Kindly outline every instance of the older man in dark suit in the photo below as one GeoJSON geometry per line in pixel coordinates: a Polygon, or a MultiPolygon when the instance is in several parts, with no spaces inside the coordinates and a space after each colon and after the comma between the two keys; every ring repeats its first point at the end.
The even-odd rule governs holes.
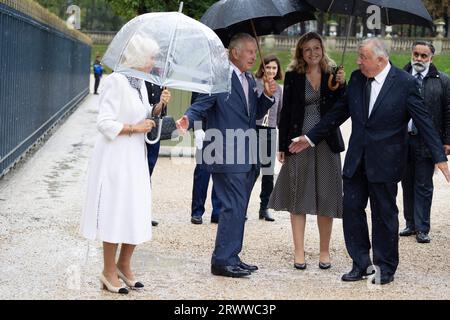
{"type": "Polygon", "coordinates": [[[407,124],[411,118],[419,129],[436,165],[450,182],[450,175],[443,146],[429,116],[419,89],[419,84],[413,76],[391,65],[385,44],[377,38],[364,40],[358,50],[358,63],[360,70],[353,72],[347,88],[346,94],[313,129],[293,142],[289,149],[294,153],[315,145],[350,117],[352,121],[352,132],[343,170],[344,196],[343,224],[346,247],[353,261],[352,270],[342,276],[342,281],[358,281],[368,276],[373,270],[370,254],[371,245],[365,210],[370,197],[372,220],[372,235],[373,261],[378,275],[372,279],[372,283],[385,284],[392,282],[399,262],[398,243],[398,209],[396,203],[397,185],[405,173],[408,146],[407,141],[407,124]]]}
{"type": "Polygon", "coordinates": [[[241,261],[239,255],[242,249],[246,213],[251,193],[259,168],[257,152],[256,119],[261,118],[274,103],[273,95],[276,90],[276,82],[272,79],[266,79],[264,93],[258,96],[255,81],[249,72],[255,61],[257,45],[255,39],[247,34],[237,34],[232,39],[229,46],[229,57],[232,69],[232,79],[231,92],[211,95],[199,95],[196,100],[177,123],[179,129],[186,130],[193,127],[194,123],[206,119],[206,132],[203,159],[211,173],[218,198],[222,204],[217,232],[216,241],[211,263],[211,272],[215,275],[231,277],[244,277],[257,270],[257,266],[249,265],[241,261]]]}

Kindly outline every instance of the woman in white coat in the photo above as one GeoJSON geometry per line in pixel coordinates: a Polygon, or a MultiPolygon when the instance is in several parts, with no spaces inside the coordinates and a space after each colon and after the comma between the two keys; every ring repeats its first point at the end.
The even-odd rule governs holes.
{"type": "MultiPolygon", "coordinates": [[[[88,185],[85,205],[81,223],[81,234],[88,239],[98,239],[103,241],[104,268],[100,278],[103,288],[113,292],[126,294],[129,290],[121,284],[119,277],[132,289],[144,288],[143,284],[135,280],[131,267],[131,259],[135,246],[151,239],[151,190],[144,137],[155,125],[154,121],[146,119],[151,109],[148,100],[146,87],[143,81],[116,72],[106,78],[101,94],[97,122],[99,134],[93,152],[88,172],[88,185]],[[119,258],[116,264],[116,254],[119,243],[121,246],[119,258]]],[[[121,65],[147,73],[153,68],[155,56],[159,49],[157,42],[134,35],[127,48],[121,65]]],[[[161,95],[160,104],[167,104],[170,99],[170,92],[165,89],[161,95]]]]}

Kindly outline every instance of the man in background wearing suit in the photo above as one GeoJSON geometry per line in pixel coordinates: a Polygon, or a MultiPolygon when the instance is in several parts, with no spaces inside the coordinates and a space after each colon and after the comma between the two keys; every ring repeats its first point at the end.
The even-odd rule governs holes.
{"type": "MultiPolygon", "coordinates": [[[[422,135],[417,129],[414,123],[411,119],[408,125],[408,161],[406,173],[402,180],[403,198],[403,209],[407,227],[400,232],[400,236],[408,236],[415,235],[418,243],[429,243],[431,239],[428,234],[430,230],[430,214],[434,187],[433,178],[435,166],[430,153],[423,140],[422,135]]],[[[413,44],[411,62],[403,69],[416,77],[421,85],[421,91],[426,107],[432,118],[434,126],[438,133],[447,155],[450,155],[450,77],[443,72],[439,72],[432,62],[435,51],[434,46],[428,41],[418,41],[413,44]]]]}
{"type": "Polygon", "coordinates": [[[421,96],[417,79],[410,74],[391,65],[386,45],[376,37],[364,41],[359,45],[357,62],[360,70],[353,72],[347,88],[346,94],[313,129],[290,144],[289,151],[295,153],[317,144],[330,133],[350,117],[352,121],[352,131],[343,171],[344,208],[343,217],[343,224],[346,247],[353,262],[352,270],[342,276],[342,281],[359,281],[374,272],[370,255],[371,246],[365,209],[369,198],[371,207],[373,262],[378,274],[371,281],[375,284],[386,284],[392,282],[399,262],[398,243],[398,209],[396,203],[397,185],[405,173],[408,146],[407,141],[407,125],[411,117],[421,133],[425,143],[429,149],[433,160],[450,183],[450,176],[442,143],[434,127],[421,96]]]}
{"type": "Polygon", "coordinates": [[[262,117],[273,104],[275,99],[271,98],[276,90],[276,82],[272,79],[265,79],[265,92],[258,97],[255,81],[249,72],[255,61],[257,45],[255,39],[247,34],[237,34],[231,39],[229,47],[229,58],[232,69],[231,92],[209,95],[203,94],[198,96],[194,103],[190,106],[183,117],[177,121],[177,127],[183,131],[194,126],[194,120],[197,123],[206,119],[206,132],[203,157],[208,169],[212,174],[213,182],[219,199],[222,204],[216,238],[215,248],[211,259],[211,272],[215,275],[230,277],[241,277],[248,276],[254,271],[259,270],[257,266],[249,265],[241,261],[239,254],[242,248],[246,212],[251,193],[259,167],[257,151],[256,120],[262,117]],[[205,153],[213,149],[214,155],[209,156],[205,153]],[[229,140],[230,132],[233,136],[229,140]]]}

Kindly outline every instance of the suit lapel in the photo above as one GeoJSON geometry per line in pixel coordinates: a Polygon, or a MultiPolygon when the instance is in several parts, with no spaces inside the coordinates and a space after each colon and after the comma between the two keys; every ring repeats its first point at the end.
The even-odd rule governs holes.
{"type": "Polygon", "coordinates": [[[369,118],[374,114],[381,104],[382,101],[391,88],[395,81],[396,73],[395,67],[391,64],[391,68],[386,79],[380,92],[375,103],[369,118]]]}
{"type": "Polygon", "coordinates": [[[246,115],[247,113],[247,108],[246,110],[247,105],[246,98],[245,100],[245,95],[243,90],[242,85],[235,71],[233,71],[232,76],[232,86],[235,91],[236,89],[236,91],[242,102],[242,104],[240,104],[244,107],[245,113],[246,115]]]}

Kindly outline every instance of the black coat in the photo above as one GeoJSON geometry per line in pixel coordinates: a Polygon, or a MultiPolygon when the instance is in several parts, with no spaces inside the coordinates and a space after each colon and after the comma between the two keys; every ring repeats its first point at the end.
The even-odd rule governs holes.
{"type": "MultiPolygon", "coordinates": [[[[431,64],[427,75],[423,80],[423,93],[425,105],[433,121],[435,129],[438,131],[443,144],[450,145],[450,77],[444,73],[438,71],[434,64],[431,64]]],[[[421,141],[421,152],[422,156],[431,157],[431,155],[422,138],[421,141]]],[[[404,70],[412,74],[412,67],[410,63],[405,66],[404,70]]]]}
{"type": "MultiPolygon", "coordinates": [[[[302,135],[302,131],[305,112],[305,97],[306,75],[293,71],[288,71],[285,76],[283,95],[283,105],[280,116],[279,127],[279,151],[284,152],[288,155],[290,155],[288,148],[291,143],[291,139],[302,135]]],[[[334,91],[329,90],[327,85],[329,74],[322,73],[321,82],[321,87],[320,112],[322,117],[330,110],[339,97],[343,95],[345,91],[345,87],[334,91]]],[[[345,147],[340,129],[338,128],[325,138],[332,152],[337,153],[344,151],[345,147]]]]}
{"type": "Polygon", "coordinates": [[[407,162],[408,138],[407,129],[408,121],[412,118],[416,126],[421,133],[435,163],[447,161],[441,141],[436,131],[420,93],[419,83],[416,78],[404,71],[392,66],[375,103],[369,118],[363,104],[364,99],[363,94],[367,79],[359,70],[354,72],[349,80],[345,95],[340,99],[320,122],[306,134],[315,145],[350,117],[352,122],[352,131],[345,160],[343,171],[343,177],[352,178],[363,160],[368,181],[372,183],[397,183],[403,178],[407,162]]]}

